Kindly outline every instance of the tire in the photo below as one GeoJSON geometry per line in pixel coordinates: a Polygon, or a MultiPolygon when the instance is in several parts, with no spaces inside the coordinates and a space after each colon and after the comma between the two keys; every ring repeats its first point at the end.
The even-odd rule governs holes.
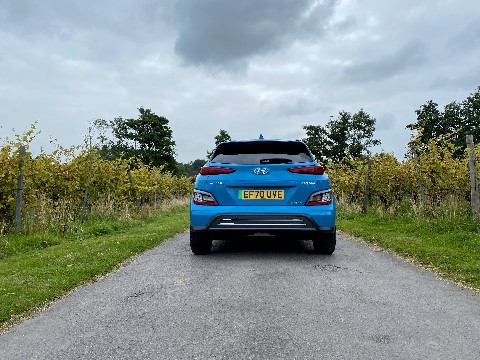
{"type": "Polygon", "coordinates": [[[200,233],[194,233],[190,232],[190,245],[192,252],[196,255],[202,255],[209,254],[211,250],[212,244],[212,240],[208,235],[200,233]]]}
{"type": "Polygon", "coordinates": [[[317,238],[313,239],[313,243],[314,251],[317,254],[330,255],[335,251],[336,241],[336,232],[332,232],[334,233],[324,234],[321,235],[317,238]]]}

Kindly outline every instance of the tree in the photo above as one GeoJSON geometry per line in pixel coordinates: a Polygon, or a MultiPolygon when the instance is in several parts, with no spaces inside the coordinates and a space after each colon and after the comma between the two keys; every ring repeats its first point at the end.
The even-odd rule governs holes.
{"type": "MultiPolygon", "coordinates": [[[[228,132],[226,130],[220,129],[219,133],[215,136],[215,147],[216,147],[221,143],[227,141],[231,141],[232,139],[228,132]]],[[[207,151],[207,158],[210,158],[213,153],[213,149],[212,151],[207,151]]]]}
{"type": "Polygon", "coordinates": [[[200,168],[205,164],[205,160],[201,159],[197,159],[188,163],[178,163],[178,169],[179,175],[188,176],[196,176],[199,172],[200,168]]]}
{"type": "Polygon", "coordinates": [[[446,128],[443,115],[438,109],[438,104],[430,100],[419,108],[415,112],[417,116],[417,123],[407,125],[407,128],[411,130],[418,130],[423,129],[419,140],[423,143],[427,143],[429,139],[433,138],[446,133],[446,128]]]}
{"type": "Polygon", "coordinates": [[[303,128],[306,132],[306,136],[303,140],[309,148],[319,162],[324,163],[328,162],[327,154],[328,150],[326,150],[332,146],[327,130],[323,127],[319,125],[304,125],[303,128]]]}
{"type": "Polygon", "coordinates": [[[355,158],[359,158],[370,154],[369,147],[373,146],[380,145],[381,141],[373,138],[375,131],[375,127],[376,119],[372,117],[362,109],[353,115],[350,123],[351,125],[351,129],[350,133],[351,139],[349,145],[349,153],[355,158]]]}
{"type": "Polygon", "coordinates": [[[346,111],[341,111],[336,119],[331,118],[325,127],[318,125],[306,125],[302,127],[306,132],[306,136],[303,140],[307,145],[316,157],[318,161],[325,163],[329,161],[340,162],[347,154],[355,158],[360,158],[369,154],[368,148],[380,144],[379,140],[373,138],[375,130],[376,119],[372,117],[361,108],[358,112],[352,115],[346,111]]]}
{"type": "MultiPolygon", "coordinates": [[[[460,103],[452,102],[446,105],[443,112],[440,111],[437,104],[431,100],[415,111],[417,118],[416,122],[407,126],[408,129],[418,131],[419,135],[416,140],[417,146],[421,144],[427,144],[430,139],[436,139],[441,137],[451,143],[457,148],[455,154],[457,157],[462,155],[466,147],[466,135],[473,134],[475,139],[480,139],[480,103],[480,86],[476,91],[460,103]]],[[[439,138],[438,145],[442,147],[442,143],[439,138]]],[[[410,146],[414,145],[411,142],[410,146]]]]}
{"type": "Polygon", "coordinates": [[[467,99],[462,102],[460,112],[462,121],[461,122],[462,126],[461,126],[462,145],[466,147],[465,143],[466,135],[473,135],[477,142],[480,138],[480,85],[474,93],[470,94],[467,99]]]}
{"type": "Polygon", "coordinates": [[[119,116],[113,120],[109,121],[98,119],[93,122],[96,129],[100,134],[97,138],[101,142],[96,146],[102,157],[109,159],[120,158],[139,158],[144,164],[157,167],[162,166],[168,171],[176,174],[175,143],[172,138],[172,131],[168,125],[169,121],[165,118],[157,115],[149,109],[139,107],[139,115],[137,119],[125,119],[119,116]],[[105,132],[110,129],[113,139],[109,139],[105,132]]]}

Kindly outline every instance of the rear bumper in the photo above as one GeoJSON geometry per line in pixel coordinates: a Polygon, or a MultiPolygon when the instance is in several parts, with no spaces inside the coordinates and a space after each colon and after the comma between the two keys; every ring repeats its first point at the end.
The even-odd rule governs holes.
{"type": "Polygon", "coordinates": [[[317,225],[309,216],[303,215],[279,214],[274,215],[258,214],[222,214],[214,217],[210,223],[206,226],[190,226],[190,232],[209,234],[213,238],[233,237],[237,237],[259,234],[266,234],[286,237],[290,238],[307,239],[314,238],[321,234],[330,233],[335,233],[335,227],[322,227],[317,225]]]}
{"type": "Polygon", "coordinates": [[[278,237],[295,240],[309,240],[316,239],[322,236],[322,234],[331,234],[335,233],[335,229],[330,229],[327,231],[320,230],[318,231],[294,231],[290,230],[276,231],[266,231],[262,232],[256,231],[250,231],[245,229],[241,231],[214,231],[208,230],[198,231],[190,229],[190,233],[202,233],[212,239],[240,239],[244,238],[248,236],[261,236],[266,235],[278,237]]]}
{"type": "Polygon", "coordinates": [[[192,205],[190,213],[190,232],[206,233],[220,238],[224,235],[230,237],[234,235],[242,236],[262,233],[307,239],[323,233],[335,233],[335,203],[323,206],[257,206],[253,207],[231,206],[204,206],[192,205]]]}
{"type": "Polygon", "coordinates": [[[287,230],[294,231],[312,231],[327,230],[331,227],[320,227],[310,216],[302,214],[221,214],[217,215],[205,226],[191,226],[191,230],[198,231],[206,230],[213,231],[240,231],[245,230],[262,232],[260,231],[271,230],[283,231],[287,230]]]}
{"type": "Polygon", "coordinates": [[[311,220],[316,227],[320,227],[331,228],[335,227],[335,198],[332,204],[316,206],[210,206],[196,205],[191,202],[190,207],[190,225],[195,229],[204,229],[208,227],[217,216],[238,215],[238,216],[247,215],[253,217],[285,215],[296,216],[304,216],[311,220]]]}

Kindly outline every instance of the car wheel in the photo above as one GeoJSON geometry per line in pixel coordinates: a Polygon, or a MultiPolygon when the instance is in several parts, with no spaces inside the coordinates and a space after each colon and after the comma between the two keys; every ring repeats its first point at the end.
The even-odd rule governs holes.
{"type": "Polygon", "coordinates": [[[208,236],[206,234],[198,233],[194,233],[190,232],[190,245],[192,252],[196,255],[202,255],[210,253],[212,245],[212,239],[208,236]]]}
{"type": "Polygon", "coordinates": [[[318,238],[313,239],[313,242],[314,252],[318,254],[330,255],[335,251],[336,241],[336,232],[332,232],[334,233],[320,235],[318,238]]]}

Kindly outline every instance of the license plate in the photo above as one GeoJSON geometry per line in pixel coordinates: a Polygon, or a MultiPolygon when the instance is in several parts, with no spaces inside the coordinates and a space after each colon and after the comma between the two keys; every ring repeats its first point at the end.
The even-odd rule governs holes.
{"type": "Polygon", "coordinates": [[[239,198],[242,200],[284,200],[284,190],[240,190],[239,194],[239,198]]]}

